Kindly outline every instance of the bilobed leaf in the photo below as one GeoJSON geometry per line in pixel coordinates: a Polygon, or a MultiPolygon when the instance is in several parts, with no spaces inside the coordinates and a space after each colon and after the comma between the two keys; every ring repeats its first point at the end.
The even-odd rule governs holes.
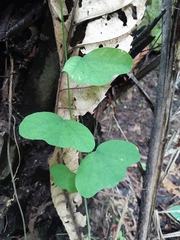
{"type": "Polygon", "coordinates": [[[82,196],[87,198],[91,197],[99,191],[104,188],[110,188],[115,186],[120,181],[125,177],[126,173],[126,168],[130,165],[140,160],[140,155],[137,148],[134,144],[120,140],[110,140],[99,145],[96,151],[89,154],[83,159],[79,167],[77,172],[75,181],[76,183],[76,187],[78,191],[82,196]]]}
{"type": "Polygon", "coordinates": [[[88,152],[92,151],[95,145],[94,138],[90,131],[82,124],[78,122],[71,120],[64,120],[56,114],[49,112],[38,112],[29,115],[23,119],[19,127],[19,132],[22,137],[33,140],[43,140],[52,146],[56,146],[64,148],[73,148],[79,151],[84,152],[88,152]]]}
{"type": "Polygon", "coordinates": [[[128,53],[124,51],[119,49],[106,47],[107,48],[101,48],[93,50],[82,58],[75,56],[66,61],[63,71],[67,72],[69,74],[73,81],[83,84],[90,84],[95,86],[99,86],[104,85],[110,82],[113,76],[126,73],[130,71],[133,65],[133,61],[131,57],[128,53]]]}
{"type": "Polygon", "coordinates": [[[66,190],[71,193],[77,192],[77,190],[75,186],[75,178],[76,174],[71,171],[70,171],[68,167],[62,164],[55,164],[50,168],[50,172],[53,178],[54,183],[61,188],[66,190]]]}

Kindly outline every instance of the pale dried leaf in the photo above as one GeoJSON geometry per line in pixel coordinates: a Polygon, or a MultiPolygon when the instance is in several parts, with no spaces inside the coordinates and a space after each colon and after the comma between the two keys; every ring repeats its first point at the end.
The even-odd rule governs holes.
{"type": "MultiPolygon", "coordinates": [[[[70,80],[70,87],[71,107],[73,115],[74,118],[78,117],[77,116],[86,114],[87,111],[91,113],[93,113],[93,111],[105,96],[106,91],[109,89],[110,85],[111,84],[107,84],[99,87],[95,86],[84,85],[78,84],[70,80]]],[[[68,92],[67,83],[64,79],[62,82],[59,96],[58,109],[57,113],[62,117],[65,119],[69,119],[69,108],[67,100],[68,96],[68,92]]],[[[62,74],[64,75],[62,79],[66,77],[66,73],[62,74]]]]}
{"type": "MultiPolygon", "coordinates": [[[[60,4],[59,0],[48,0],[48,3],[52,18],[54,27],[55,38],[57,47],[58,55],[59,53],[60,68],[62,68],[64,64],[65,59],[64,55],[64,51],[63,34],[62,25],[61,21],[62,17],[61,18],[60,4]]],[[[72,17],[72,13],[73,11],[68,15],[68,11],[65,2],[65,0],[62,0],[64,17],[65,16],[69,15],[68,16],[67,22],[66,20],[65,25],[64,34],[66,35],[65,38],[67,38],[69,31],[71,23],[72,17]]]]}
{"type": "MultiPolygon", "coordinates": [[[[82,203],[82,197],[77,193],[70,194],[66,191],[54,185],[52,178],[51,179],[51,194],[53,203],[60,218],[69,236],[69,240],[84,240],[86,239],[80,231],[79,227],[84,227],[86,224],[86,216],[82,215],[80,212],[77,212],[77,206],[80,206],[82,203]]],[[[49,165],[50,167],[54,165],[55,164],[63,163],[67,166],[68,166],[71,171],[76,172],[78,167],[78,152],[75,150],[70,148],[68,149],[64,149],[56,147],[52,156],[49,160],[49,165]]]]}
{"type": "MultiPolygon", "coordinates": [[[[56,18],[58,16],[61,21],[62,19],[60,8],[60,2],[56,0],[51,0],[49,1],[51,8],[50,8],[52,11],[54,16],[55,14],[56,18]]],[[[62,0],[63,5],[62,3],[63,9],[63,13],[66,17],[68,15],[68,11],[66,7],[65,0],[62,0]]]]}
{"type": "Polygon", "coordinates": [[[84,54],[86,54],[90,52],[95,49],[99,48],[99,46],[108,47],[112,47],[121,49],[127,52],[129,52],[130,48],[133,38],[131,35],[127,34],[123,35],[118,37],[103,41],[100,42],[102,43],[96,42],[95,42],[88,44],[80,44],[76,45],[80,48],[81,48],[81,52],[84,54]]]}
{"type": "Polygon", "coordinates": [[[79,166],[79,161],[78,163],[79,157],[79,152],[76,150],[72,148],[67,148],[69,149],[61,149],[61,156],[63,160],[63,162],[72,172],[76,172],[79,166]],[[72,158],[73,155],[73,160],[72,158]]]}
{"type": "MultiPolygon", "coordinates": [[[[89,22],[86,28],[86,33],[82,43],[77,45],[79,47],[83,47],[83,53],[87,53],[100,46],[104,46],[115,47],[122,49],[128,52],[131,47],[132,37],[129,36],[132,32],[140,23],[144,13],[146,0],[142,1],[116,1],[116,3],[113,7],[107,8],[104,12],[104,8],[100,9],[101,7],[97,9],[95,16],[102,16],[102,17],[89,22]],[[124,23],[120,18],[117,12],[112,13],[112,8],[115,10],[122,9],[127,19],[127,23],[124,23]],[[133,9],[136,9],[136,14],[134,14],[133,9]],[[107,9],[110,11],[108,13],[107,9]]],[[[90,13],[92,8],[92,1],[85,1],[86,5],[87,4],[85,12],[89,14],[88,18],[91,18],[90,13]],[[90,2],[90,7],[88,3],[88,2],[90,2]]],[[[83,14],[83,13],[81,8],[78,9],[80,10],[75,12],[81,19],[83,14]]],[[[96,5],[100,4],[96,0],[96,5]]],[[[111,4],[111,2],[108,3],[111,4]]]]}
{"type": "Polygon", "coordinates": [[[81,6],[78,5],[75,13],[74,24],[77,24],[85,20],[91,19],[96,17],[101,16],[106,14],[111,13],[119,9],[124,7],[133,2],[133,0],[123,0],[119,1],[115,0],[108,1],[110,0],[103,0],[99,1],[95,0],[88,1],[90,0],[83,0],[81,6]]]}
{"type": "Polygon", "coordinates": [[[68,234],[70,240],[83,240],[87,239],[80,231],[79,227],[84,227],[86,224],[86,216],[83,216],[80,212],[76,212],[76,203],[74,203],[73,199],[80,197],[78,196],[79,194],[78,193],[72,194],[70,194],[56,186],[52,183],[51,187],[52,197],[53,202],[58,214],[59,215],[64,226],[65,227],[68,234]]]}

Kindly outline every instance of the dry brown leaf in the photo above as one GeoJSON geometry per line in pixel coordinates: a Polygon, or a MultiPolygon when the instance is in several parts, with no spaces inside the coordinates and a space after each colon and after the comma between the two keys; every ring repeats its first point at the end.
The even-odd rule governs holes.
{"type": "MultiPolygon", "coordinates": [[[[107,84],[102,86],[97,87],[97,86],[84,85],[76,83],[70,80],[70,100],[73,117],[75,119],[80,115],[84,115],[88,112],[93,113],[93,111],[102,100],[105,96],[106,91],[109,89],[110,85],[111,84],[107,84]]],[[[62,82],[61,87],[59,91],[59,99],[57,109],[58,116],[59,115],[65,119],[69,119],[69,108],[67,99],[68,97],[68,91],[66,79],[66,73],[63,73],[62,82]]]]}
{"type": "Polygon", "coordinates": [[[147,55],[149,51],[149,47],[147,46],[137,55],[136,56],[133,60],[133,66],[131,71],[134,72],[134,70],[139,62],[146,56],[144,55],[147,55]]]}
{"type": "Polygon", "coordinates": [[[65,190],[63,190],[58,187],[52,184],[51,189],[53,202],[57,212],[60,217],[63,224],[64,225],[69,236],[69,239],[74,240],[85,240],[86,238],[83,234],[80,229],[80,227],[85,227],[86,223],[86,216],[84,216],[79,212],[77,212],[77,203],[73,200],[79,198],[81,199],[81,197],[78,193],[70,194],[65,190]]]}
{"type": "Polygon", "coordinates": [[[163,181],[163,185],[166,190],[171,193],[174,194],[180,198],[180,191],[178,191],[179,187],[175,185],[166,177],[163,181]]]}

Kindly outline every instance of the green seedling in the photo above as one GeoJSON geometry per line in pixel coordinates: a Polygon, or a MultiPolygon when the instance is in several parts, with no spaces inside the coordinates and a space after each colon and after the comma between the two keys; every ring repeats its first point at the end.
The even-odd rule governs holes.
{"type": "MultiPolygon", "coordinates": [[[[49,112],[36,112],[25,117],[19,127],[19,132],[22,137],[33,140],[45,140],[49,145],[65,148],[73,148],[81,152],[89,153],[81,162],[76,174],[72,172],[65,165],[59,164],[53,165],[50,170],[52,176],[56,185],[70,192],[79,192],[84,198],[90,198],[100,190],[104,188],[109,188],[114,186],[126,176],[126,167],[140,160],[140,155],[137,148],[134,144],[120,140],[113,140],[102,143],[97,147],[96,151],[92,152],[95,146],[95,142],[92,134],[85,126],[72,120],[65,120],[53,113],[49,112]]],[[[83,84],[88,84],[98,86],[109,83],[115,75],[121,74],[129,72],[132,67],[133,61],[129,54],[122,50],[111,48],[100,48],[91,52],[82,58],[77,56],[69,59],[66,63],[63,70],[69,74],[73,81],[83,84]]]]}

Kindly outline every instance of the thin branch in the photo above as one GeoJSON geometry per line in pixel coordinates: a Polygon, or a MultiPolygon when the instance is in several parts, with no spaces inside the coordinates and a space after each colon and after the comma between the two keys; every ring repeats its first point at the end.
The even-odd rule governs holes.
{"type": "Polygon", "coordinates": [[[122,129],[119,124],[114,114],[113,113],[113,117],[115,121],[118,128],[122,134],[125,140],[128,142],[128,140],[122,129]]]}
{"type": "Polygon", "coordinates": [[[136,85],[145,98],[147,102],[148,102],[150,107],[152,111],[154,111],[154,107],[152,102],[149,96],[145,91],[139,82],[133,74],[134,73],[129,72],[128,74],[127,72],[128,77],[133,80],[133,81],[136,85]]]}
{"type": "Polygon", "coordinates": [[[14,195],[18,205],[21,216],[23,226],[24,236],[24,240],[28,239],[27,238],[26,232],[26,228],[24,216],[20,203],[18,198],[14,176],[13,172],[12,167],[10,156],[10,139],[11,127],[12,109],[12,86],[13,74],[14,64],[12,57],[10,56],[11,71],[10,72],[9,90],[8,104],[9,108],[8,126],[8,132],[7,149],[7,156],[9,168],[12,181],[13,188],[14,192],[14,195]]]}
{"type": "Polygon", "coordinates": [[[124,205],[121,217],[118,223],[118,224],[115,237],[114,240],[117,240],[118,238],[119,232],[123,223],[125,214],[126,214],[128,206],[128,198],[126,198],[125,201],[125,205],[124,205]]]}

